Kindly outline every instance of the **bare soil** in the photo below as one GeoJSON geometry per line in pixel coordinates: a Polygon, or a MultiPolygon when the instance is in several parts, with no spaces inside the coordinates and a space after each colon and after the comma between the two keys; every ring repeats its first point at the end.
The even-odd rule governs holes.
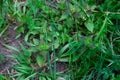
{"type": "Polygon", "coordinates": [[[7,48],[2,44],[5,44],[15,47],[19,49],[20,47],[18,42],[24,43],[23,37],[21,37],[17,39],[15,39],[15,38],[17,34],[17,33],[14,29],[13,25],[12,25],[10,26],[9,26],[7,30],[3,36],[3,37],[0,38],[0,53],[3,54],[4,57],[6,61],[4,62],[1,61],[0,64],[0,73],[4,74],[2,73],[6,74],[3,72],[7,72],[5,71],[8,69],[12,66],[13,61],[14,61],[11,57],[12,54],[16,52],[15,51],[7,48]]]}

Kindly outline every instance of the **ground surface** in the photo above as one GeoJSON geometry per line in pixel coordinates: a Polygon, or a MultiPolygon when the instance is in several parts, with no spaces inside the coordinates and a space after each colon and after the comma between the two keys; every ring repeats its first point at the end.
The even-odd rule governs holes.
{"type": "MultiPolygon", "coordinates": [[[[21,37],[17,39],[15,39],[15,38],[17,34],[18,33],[14,30],[14,26],[16,25],[12,25],[9,27],[8,28],[6,32],[8,34],[3,35],[2,39],[1,37],[0,40],[0,53],[3,54],[6,61],[4,62],[0,62],[0,73],[3,74],[9,74],[7,73],[10,67],[12,67],[15,62],[16,61],[12,59],[11,56],[11,55],[16,53],[14,50],[10,49],[9,49],[2,44],[6,44],[14,47],[20,49],[20,47],[19,42],[25,45],[24,38],[25,37],[21,37]]],[[[57,62],[57,72],[61,72],[65,71],[67,67],[67,63],[57,62]]]]}
{"type": "Polygon", "coordinates": [[[4,55],[4,58],[7,60],[5,62],[1,62],[0,65],[0,73],[4,73],[11,65],[12,67],[12,63],[13,61],[10,56],[14,53],[15,53],[15,51],[7,48],[2,44],[6,44],[14,47],[19,48],[19,43],[18,42],[24,43],[23,38],[24,37],[21,37],[17,39],[15,39],[15,38],[17,34],[17,33],[14,29],[13,25],[12,25],[9,27],[8,28],[6,32],[7,34],[6,33],[4,37],[4,34],[2,38],[0,38],[0,53],[4,55]]]}

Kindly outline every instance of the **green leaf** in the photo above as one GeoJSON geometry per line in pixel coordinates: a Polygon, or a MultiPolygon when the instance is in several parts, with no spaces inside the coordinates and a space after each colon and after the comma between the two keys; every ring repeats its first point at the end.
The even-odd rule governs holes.
{"type": "Polygon", "coordinates": [[[66,8],[66,4],[65,3],[64,4],[65,0],[60,0],[64,2],[59,3],[58,6],[60,9],[65,9],[66,8]]]}
{"type": "Polygon", "coordinates": [[[60,21],[63,20],[67,19],[67,15],[65,14],[63,14],[60,19],[60,21]]]}
{"type": "Polygon", "coordinates": [[[64,33],[61,34],[61,35],[63,43],[64,45],[64,43],[69,41],[69,35],[68,35],[64,33]]]}
{"type": "Polygon", "coordinates": [[[75,44],[71,43],[69,44],[72,46],[69,46],[69,50],[61,56],[65,57],[63,56],[68,56],[76,53],[76,52],[82,45],[82,43],[78,42],[73,43],[75,44]]]}
{"type": "Polygon", "coordinates": [[[42,31],[40,32],[45,33],[47,32],[46,25],[47,27],[47,21],[44,21],[42,25],[42,29],[41,27],[42,31]]]}
{"type": "Polygon", "coordinates": [[[49,49],[49,47],[47,43],[43,42],[41,42],[41,43],[38,47],[39,50],[41,51],[45,51],[49,49]]]}
{"type": "Polygon", "coordinates": [[[58,24],[58,29],[60,32],[63,28],[64,27],[60,24],[58,24]]]}
{"type": "Polygon", "coordinates": [[[21,35],[22,34],[17,34],[15,38],[16,39],[18,39],[21,35]]]}
{"type": "Polygon", "coordinates": [[[29,31],[25,36],[24,41],[25,39],[26,44],[30,46],[36,46],[34,44],[28,41],[31,34],[29,31]]]}
{"type": "Polygon", "coordinates": [[[0,33],[0,38],[6,30],[7,30],[8,26],[6,26],[0,33]]]}
{"type": "Polygon", "coordinates": [[[36,45],[38,45],[40,41],[37,39],[33,38],[33,43],[36,45]]]}
{"type": "Polygon", "coordinates": [[[63,57],[58,60],[60,62],[69,62],[69,58],[67,57],[63,57]]]}
{"type": "Polygon", "coordinates": [[[4,44],[3,43],[4,46],[17,52],[20,53],[19,49],[15,48],[15,47],[4,44]]]}
{"type": "Polygon", "coordinates": [[[63,46],[59,53],[60,56],[69,48],[70,44],[65,44],[67,45],[63,46]]]}
{"type": "Polygon", "coordinates": [[[40,55],[38,55],[36,59],[37,62],[40,67],[42,67],[45,61],[44,56],[40,55]]]}
{"type": "Polygon", "coordinates": [[[22,64],[13,68],[17,69],[16,70],[24,74],[30,74],[28,73],[32,71],[32,68],[28,66],[23,64],[22,66],[22,64]]]}
{"type": "Polygon", "coordinates": [[[55,49],[57,49],[60,45],[59,41],[57,39],[54,44],[55,49]]]}
{"type": "Polygon", "coordinates": [[[20,26],[17,28],[17,32],[22,33],[24,33],[25,29],[24,26],[20,26]]]}
{"type": "Polygon", "coordinates": [[[46,78],[42,76],[41,77],[40,75],[39,80],[46,80],[46,78]]]}
{"type": "Polygon", "coordinates": [[[32,74],[23,80],[30,80],[30,79],[35,77],[37,73],[34,73],[32,74]]]}
{"type": "Polygon", "coordinates": [[[89,21],[88,19],[85,23],[86,28],[90,31],[93,32],[94,26],[93,22],[89,19],[89,21]]]}
{"type": "Polygon", "coordinates": [[[76,11],[75,6],[71,4],[70,7],[70,9],[72,12],[73,13],[76,11]]]}

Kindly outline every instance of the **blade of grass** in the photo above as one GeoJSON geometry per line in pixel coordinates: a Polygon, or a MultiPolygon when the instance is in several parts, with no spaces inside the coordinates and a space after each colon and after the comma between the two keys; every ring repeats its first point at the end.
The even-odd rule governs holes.
{"type": "MultiPolygon", "coordinates": [[[[50,19],[51,19],[53,24],[51,25],[52,27],[52,42],[53,54],[53,59],[55,60],[56,59],[56,58],[55,45],[54,44],[55,42],[54,37],[55,31],[54,26],[55,28],[55,23],[52,15],[50,15],[50,19]]],[[[53,65],[54,63],[53,72],[53,80],[56,80],[56,61],[55,61],[54,62],[53,65]]],[[[50,6],[48,6],[49,8],[50,10],[50,6]]],[[[50,2],[51,0],[48,1],[50,2]]]]}
{"type": "MultiPolygon", "coordinates": [[[[56,55],[55,48],[54,42],[55,44],[54,36],[55,32],[54,34],[54,26],[52,26],[52,31],[53,29],[52,34],[52,41],[53,47],[52,45],[53,49],[53,59],[55,60],[56,59],[56,55]]],[[[56,80],[56,61],[55,61],[54,62],[54,68],[53,79],[56,80]]]]}
{"type": "Polygon", "coordinates": [[[0,37],[4,34],[8,27],[7,25],[2,31],[0,34],[0,37]]]}
{"type": "Polygon", "coordinates": [[[2,45],[6,47],[9,49],[11,49],[19,53],[20,53],[20,50],[12,46],[11,46],[4,44],[2,45]]]}
{"type": "Polygon", "coordinates": [[[106,26],[107,20],[107,18],[108,20],[107,15],[102,26],[98,34],[95,39],[97,41],[101,35],[106,26]]]}

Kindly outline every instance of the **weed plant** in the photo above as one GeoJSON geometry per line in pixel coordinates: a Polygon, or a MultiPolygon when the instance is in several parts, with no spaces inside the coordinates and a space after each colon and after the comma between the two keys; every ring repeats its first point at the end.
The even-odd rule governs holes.
{"type": "Polygon", "coordinates": [[[14,74],[10,78],[14,78],[17,80],[59,80],[60,78],[63,80],[119,80],[120,78],[120,42],[120,1],[114,0],[59,0],[33,0],[23,1],[16,0],[12,2],[8,0],[3,0],[3,5],[1,9],[6,12],[3,14],[3,11],[1,15],[5,15],[1,17],[0,31],[1,29],[0,35],[2,36],[6,29],[2,29],[7,25],[2,25],[5,24],[11,24],[14,22],[21,24],[15,28],[18,33],[17,38],[24,34],[24,39],[25,43],[30,47],[26,48],[20,43],[22,51],[11,46],[5,45],[7,47],[14,50],[19,54],[11,56],[16,59],[18,63],[16,63],[12,68],[18,72],[14,74]],[[56,67],[62,67],[55,64],[58,62],[67,63],[69,68],[64,71],[60,73],[56,71],[56,67]],[[2,20],[5,20],[4,23],[2,20]],[[48,68],[48,72],[46,71],[48,68]],[[4,17],[7,16],[8,18],[4,17]],[[52,54],[52,59],[51,57],[52,54]]]}

